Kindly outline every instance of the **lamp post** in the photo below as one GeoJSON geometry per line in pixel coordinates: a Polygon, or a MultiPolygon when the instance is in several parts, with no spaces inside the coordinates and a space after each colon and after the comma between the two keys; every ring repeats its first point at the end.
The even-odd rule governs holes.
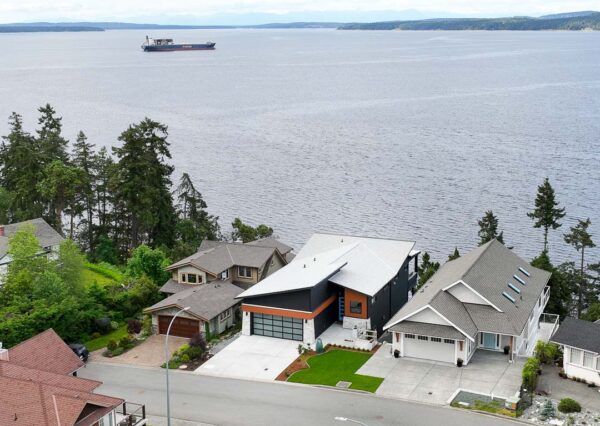
{"type": "Polygon", "coordinates": [[[364,426],[368,426],[368,425],[360,421],[344,417],[336,416],[334,419],[338,421],[345,422],[350,422],[364,426]]]}
{"type": "Polygon", "coordinates": [[[187,311],[191,308],[189,306],[180,310],[174,315],[169,324],[165,338],[165,357],[166,363],[165,361],[166,373],[166,384],[167,406],[167,422],[168,426],[171,426],[170,407],[169,381],[169,358],[170,356],[168,344],[168,339],[172,324],[179,314],[180,315],[183,311],[187,311]]]}

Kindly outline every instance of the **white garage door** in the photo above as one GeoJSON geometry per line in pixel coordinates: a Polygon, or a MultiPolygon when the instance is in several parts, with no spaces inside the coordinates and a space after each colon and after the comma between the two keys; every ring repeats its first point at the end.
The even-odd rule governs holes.
{"type": "Polygon", "coordinates": [[[454,340],[433,338],[425,336],[411,335],[404,335],[404,356],[409,357],[454,363],[455,361],[455,347],[454,340]]]}

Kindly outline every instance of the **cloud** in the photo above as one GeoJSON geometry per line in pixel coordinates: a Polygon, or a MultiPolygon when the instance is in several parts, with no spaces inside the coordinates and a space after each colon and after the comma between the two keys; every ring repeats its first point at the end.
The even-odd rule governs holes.
{"type": "Polygon", "coordinates": [[[426,2],[415,0],[371,0],[367,2],[363,0],[178,0],[163,1],[149,0],[3,0],[0,3],[0,16],[3,22],[18,22],[42,20],[125,20],[147,16],[162,16],[166,17],[191,16],[201,17],[217,14],[245,14],[256,13],[287,14],[308,11],[338,12],[345,11],[400,11],[408,9],[414,9],[427,13],[444,13],[450,15],[478,15],[482,16],[533,15],[582,10],[594,10],[599,8],[598,0],[452,0],[430,0],[426,2]]]}

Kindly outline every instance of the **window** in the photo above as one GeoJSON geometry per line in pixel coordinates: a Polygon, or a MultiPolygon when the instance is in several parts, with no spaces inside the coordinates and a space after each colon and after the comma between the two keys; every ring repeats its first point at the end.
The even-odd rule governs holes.
{"type": "Polygon", "coordinates": [[[571,348],[570,351],[570,355],[569,362],[572,364],[576,364],[581,365],[582,351],[578,349],[571,348]]]}
{"type": "Polygon", "coordinates": [[[451,339],[444,339],[444,343],[449,344],[455,344],[455,340],[451,339]]]}
{"type": "Polygon", "coordinates": [[[593,369],[595,364],[594,361],[595,357],[593,353],[588,352],[584,352],[583,361],[583,366],[587,368],[593,369]]]}
{"type": "Polygon", "coordinates": [[[428,336],[424,336],[420,335],[418,336],[418,340],[428,341],[429,340],[428,336]]]}
{"type": "Polygon", "coordinates": [[[408,339],[415,339],[415,335],[413,334],[405,334],[404,337],[408,339]]]}
{"type": "Polygon", "coordinates": [[[500,334],[496,334],[496,347],[499,347],[500,345],[500,334]]]}
{"type": "Polygon", "coordinates": [[[231,308],[223,312],[219,315],[219,321],[221,321],[221,322],[225,320],[231,316],[231,312],[232,310],[231,308]]]}
{"type": "Polygon", "coordinates": [[[431,337],[431,339],[429,339],[433,342],[441,343],[442,339],[440,338],[435,337],[431,337]]]}
{"type": "Polygon", "coordinates": [[[191,284],[196,284],[198,280],[197,279],[197,275],[195,274],[187,274],[187,282],[191,284]]]}
{"type": "Polygon", "coordinates": [[[251,268],[243,266],[238,266],[238,276],[241,277],[246,278],[250,278],[252,277],[252,273],[251,268]]]}
{"type": "Polygon", "coordinates": [[[360,314],[362,313],[362,302],[352,301],[350,303],[350,311],[351,313],[360,314]]]}

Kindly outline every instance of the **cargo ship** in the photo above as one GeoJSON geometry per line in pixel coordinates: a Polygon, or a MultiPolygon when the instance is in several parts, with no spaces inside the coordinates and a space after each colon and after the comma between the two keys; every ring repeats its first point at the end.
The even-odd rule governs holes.
{"type": "Polygon", "coordinates": [[[211,42],[207,42],[203,44],[196,44],[192,43],[188,44],[175,44],[173,39],[157,39],[149,38],[147,35],[145,41],[141,47],[143,51],[148,52],[159,52],[178,51],[201,50],[215,50],[215,43],[211,42]]]}

